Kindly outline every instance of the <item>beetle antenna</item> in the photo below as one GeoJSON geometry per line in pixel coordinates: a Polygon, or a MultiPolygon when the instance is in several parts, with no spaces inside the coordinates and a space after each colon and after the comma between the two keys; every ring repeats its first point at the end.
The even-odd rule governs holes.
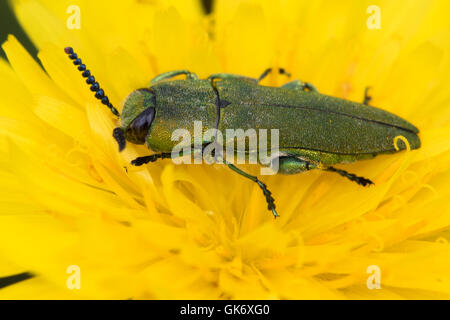
{"type": "Polygon", "coordinates": [[[112,113],[118,117],[120,117],[119,112],[113,106],[109,101],[109,98],[105,94],[103,89],[101,89],[99,84],[95,80],[94,76],[90,72],[90,71],[86,69],[86,65],[82,63],[81,59],[74,52],[72,47],[66,47],[64,50],[71,60],[73,60],[73,64],[78,66],[78,70],[82,72],[82,76],[86,78],[86,84],[91,85],[90,88],[91,91],[95,92],[95,97],[100,100],[101,100],[102,104],[106,105],[110,109],[112,113]]]}

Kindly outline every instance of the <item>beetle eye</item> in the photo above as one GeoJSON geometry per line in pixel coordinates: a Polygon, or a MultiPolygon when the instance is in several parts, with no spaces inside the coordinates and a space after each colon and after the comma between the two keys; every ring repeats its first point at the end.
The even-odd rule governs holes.
{"type": "Polygon", "coordinates": [[[126,133],[127,140],[133,143],[138,144],[144,144],[147,135],[154,118],[155,114],[155,107],[149,107],[141,113],[132,121],[127,130],[127,135],[126,133]]]}

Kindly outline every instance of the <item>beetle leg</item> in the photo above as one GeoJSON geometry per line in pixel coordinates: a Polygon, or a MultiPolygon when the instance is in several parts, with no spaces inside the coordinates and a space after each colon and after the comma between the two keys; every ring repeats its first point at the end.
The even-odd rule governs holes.
{"type": "Polygon", "coordinates": [[[339,174],[344,177],[348,178],[349,180],[353,181],[362,186],[369,186],[375,183],[372,182],[372,181],[363,177],[360,177],[354,174],[348,172],[344,170],[335,168],[333,167],[325,167],[324,170],[338,173],[339,174]]]}
{"type": "Polygon", "coordinates": [[[149,156],[139,157],[131,161],[131,164],[135,166],[140,166],[147,163],[156,161],[159,159],[164,159],[171,158],[171,153],[157,153],[159,154],[154,154],[149,156]]]}
{"type": "Polygon", "coordinates": [[[368,92],[371,87],[367,86],[369,87],[366,87],[364,93],[364,97],[363,104],[368,105],[369,105],[369,103],[372,99],[372,98],[368,93],[368,92]]]}
{"type": "MultiPolygon", "coordinates": [[[[162,153],[153,154],[148,156],[139,157],[131,161],[131,164],[135,166],[140,166],[144,164],[146,164],[150,162],[155,162],[159,159],[165,159],[172,158],[172,153],[166,152],[162,153]]],[[[203,144],[201,149],[200,150],[196,149],[195,145],[191,145],[191,151],[193,148],[194,152],[193,154],[194,156],[198,155],[202,156],[204,148],[212,142],[208,142],[203,144]]],[[[180,152],[179,157],[181,157],[190,154],[192,155],[192,151],[187,154],[183,154],[183,152],[180,152]]]]}
{"type": "Polygon", "coordinates": [[[280,217],[279,216],[275,208],[274,198],[271,196],[271,192],[268,190],[266,185],[262,182],[255,176],[253,176],[243,171],[232,164],[227,162],[227,166],[234,171],[239,174],[245,177],[258,184],[258,185],[261,189],[262,190],[267,202],[268,206],[268,210],[272,211],[274,218],[280,217]]]}
{"type": "MultiPolygon", "coordinates": [[[[219,79],[217,78],[224,79],[236,79],[247,80],[249,81],[258,83],[264,79],[273,69],[271,68],[267,68],[257,79],[255,78],[247,77],[245,76],[227,73],[219,73],[210,75],[208,78],[210,80],[214,78],[219,79]]],[[[281,68],[278,69],[279,74],[283,74],[289,77],[291,76],[289,72],[285,71],[285,69],[281,68]]]]}
{"type": "MultiPolygon", "coordinates": [[[[268,68],[258,77],[257,82],[259,83],[261,81],[269,74],[273,71],[273,68],[268,68]]],[[[283,68],[278,68],[278,72],[279,74],[283,74],[289,77],[292,75],[283,68]]]]}
{"type": "Polygon", "coordinates": [[[190,80],[197,80],[198,78],[198,76],[196,74],[186,70],[175,70],[177,71],[172,71],[163,73],[159,75],[158,75],[151,80],[151,85],[155,84],[163,80],[169,79],[179,75],[186,75],[186,78],[190,80]]]}
{"type": "Polygon", "coordinates": [[[318,92],[318,91],[315,86],[308,82],[303,82],[300,80],[294,80],[283,85],[283,86],[280,87],[283,88],[294,90],[298,90],[305,91],[307,90],[311,92],[318,92]]]}
{"type": "Polygon", "coordinates": [[[252,82],[257,82],[257,79],[249,77],[234,74],[226,73],[215,73],[217,74],[213,74],[208,77],[208,80],[217,79],[225,80],[226,79],[237,79],[246,80],[252,82]]]}
{"type": "Polygon", "coordinates": [[[278,173],[285,174],[295,174],[309,170],[319,168],[326,171],[335,172],[346,178],[359,184],[359,185],[366,186],[374,184],[371,180],[364,178],[348,172],[344,170],[331,167],[322,167],[316,163],[301,159],[297,157],[293,156],[283,156],[278,158],[279,162],[279,168],[278,173]]]}

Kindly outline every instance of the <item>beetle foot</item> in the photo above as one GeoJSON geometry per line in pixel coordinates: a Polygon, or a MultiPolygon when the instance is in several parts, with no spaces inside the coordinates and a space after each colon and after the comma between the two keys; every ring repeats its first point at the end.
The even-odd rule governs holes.
{"type": "Polygon", "coordinates": [[[256,182],[258,185],[262,190],[268,204],[268,210],[272,211],[274,218],[280,217],[279,216],[278,212],[277,214],[275,203],[274,204],[275,200],[271,195],[271,192],[268,190],[266,185],[262,182],[256,179],[256,182]]]}
{"type": "Polygon", "coordinates": [[[363,187],[367,186],[374,185],[374,181],[373,183],[370,179],[367,179],[363,177],[356,177],[356,180],[355,181],[360,185],[365,186],[363,187]]]}
{"type": "Polygon", "coordinates": [[[344,170],[335,168],[333,167],[329,167],[324,170],[335,172],[348,179],[355,182],[360,185],[366,187],[364,186],[369,186],[375,184],[370,180],[356,175],[348,172],[344,170]]]}
{"type": "Polygon", "coordinates": [[[146,164],[150,162],[154,162],[158,160],[159,159],[164,159],[169,158],[171,157],[171,153],[160,153],[158,154],[154,154],[149,156],[139,157],[131,161],[131,164],[135,166],[140,166],[144,164],[146,164]]]}
{"type": "Polygon", "coordinates": [[[268,190],[266,185],[262,182],[255,176],[253,176],[243,171],[232,164],[228,162],[226,162],[227,166],[234,171],[239,174],[245,177],[258,184],[258,185],[262,190],[267,202],[268,206],[268,210],[272,211],[274,218],[280,217],[275,209],[275,199],[271,196],[271,192],[268,190]]]}

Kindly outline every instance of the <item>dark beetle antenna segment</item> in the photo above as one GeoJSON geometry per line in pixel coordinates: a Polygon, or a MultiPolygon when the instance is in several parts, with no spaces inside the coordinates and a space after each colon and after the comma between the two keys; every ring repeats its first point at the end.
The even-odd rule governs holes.
{"type": "Polygon", "coordinates": [[[73,60],[73,64],[78,66],[78,70],[82,72],[82,76],[86,78],[86,83],[91,85],[90,90],[95,92],[95,97],[100,100],[101,100],[102,104],[106,105],[111,111],[116,116],[120,117],[119,112],[113,106],[109,101],[108,97],[105,94],[103,90],[95,80],[94,76],[91,75],[90,71],[86,69],[86,65],[82,63],[81,59],[74,52],[72,47],[66,47],[64,50],[71,60],[73,60]]]}

